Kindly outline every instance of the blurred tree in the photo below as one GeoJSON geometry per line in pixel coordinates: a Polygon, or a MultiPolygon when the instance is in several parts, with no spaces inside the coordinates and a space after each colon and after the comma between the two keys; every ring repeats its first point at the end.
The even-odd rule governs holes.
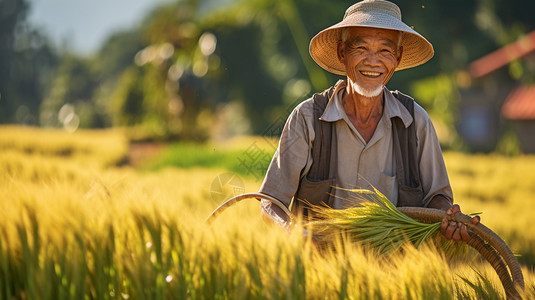
{"type": "MultiPolygon", "coordinates": [[[[244,109],[244,114],[251,122],[252,133],[265,133],[272,125],[285,119],[291,108],[308,96],[331,85],[340,77],[324,71],[312,61],[308,52],[308,44],[313,35],[342,19],[345,9],[355,1],[285,0],[250,0],[224,1],[225,5],[215,0],[177,0],[162,5],[149,12],[139,27],[112,35],[95,56],[88,58],[75,58],[66,54],[42,109],[53,107],[56,116],[64,103],[71,103],[80,117],[80,126],[141,125],[155,136],[203,139],[207,137],[220,108],[229,103],[244,109]]],[[[507,5],[505,0],[469,0],[429,1],[396,0],[402,11],[404,20],[427,38],[435,46],[436,56],[424,66],[396,73],[388,86],[411,94],[435,117],[440,119],[440,127],[453,131],[458,97],[456,72],[473,60],[493,50],[534,26],[533,18],[519,7],[533,6],[521,0],[511,0],[515,5],[507,5]]]]}
{"type": "MultiPolygon", "coordinates": [[[[354,1],[284,0],[261,0],[237,1],[232,5],[201,12],[207,1],[191,0],[170,3],[151,13],[146,19],[143,26],[146,39],[149,45],[140,55],[143,66],[148,56],[152,65],[158,64],[162,81],[157,84],[167,86],[167,100],[171,107],[180,107],[180,113],[176,116],[182,136],[188,132],[193,133],[199,122],[198,115],[215,103],[234,101],[244,106],[246,115],[252,121],[252,132],[262,133],[280,118],[285,119],[292,105],[314,92],[322,90],[336,81],[340,77],[325,72],[313,62],[308,53],[308,43],[313,35],[340,20],[345,10],[354,1]],[[160,50],[166,44],[173,46],[172,55],[166,60],[157,57],[160,50]]],[[[436,52],[435,58],[421,67],[396,73],[389,86],[410,93],[414,90],[418,94],[422,94],[421,103],[428,109],[441,118],[445,127],[453,128],[456,100],[455,82],[450,80],[446,86],[441,85],[446,78],[488,49],[496,45],[497,38],[489,34],[482,35],[482,26],[477,23],[483,11],[489,7],[485,2],[499,2],[499,0],[486,0],[418,1],[400,0],[396,3],[401,7],[405,20],[434,44],[436,52]],[[438,87],[418,82],[435,76],[438,87]],[[425,91],[427,85],[432,91],[425,91]]]]}
{"type": "MultiPolygon", "coordinates": [[[[320,26],[339,17],[328,14],[337,12],[334,7],[342,7],[343,1],[332,1],[328,3],[319,1],[286,0],[282,1],[266,0],[236,2],[235,6],[208,16],[203,26],[217,37],[217,48],[214,54],[220,57],[221,64],[217,79],[220,91],[224,92],[230,100],[242,102],[248,118],[253,120],[252,129],[254,133],[263,133],[279,120],[285,119],[296,101],[304,100],[311,92],[322,90],[335,80],[335,76],[328,74],[315,64],[308,54],[308,44],[311,37],[310,32],[319,32],[320,26]]],[[[345,8],[341,8],[342,15],[345,8]]]]}
{"type": "Polygon", "coordinates": [[[9,121],[13,121],[14,116],[9,114],[15,112],[17,108],[17,104],[12,97],[13,92],[10,89],[10,84],[12,64],[15,56],[14,46],[15,44],[15,32],[17,25],[21,23],[25,16],[27,11],[27,3],[23,0],[10,0],[8,1],[0,1],[0,92],[1,96],[0,101],[0,120],[4,122],[9,121]]]}
{"type": "Polygon", "coordinates": [[[139,29],[135,28],[134,29],[115,32],[106,40],[98,52],[92,60],[95,71],[100,81],[115,80],[121,75],[121,73],[133,65],[135,55],[146,46],[143,38],[140,34],[139,29]]]}
{"type": "Polygon", "coordinates": [[[13,123],[36,124],[39,105],[49,81],[49,75],[57,63],[57,57],[48,43],[47,38],[40,32],[30,27],[26,21],[26,15],[29,8],[28,2],[24,0],[0,0],[0,123],[13,123]]]}
{"type": "Polygon", "coordinates": [[[114,124],[119,125],[132,126],[141,123],[144,114],[143,109],[143,104],[144,96],[142,80],[139,69],[135,67],[133,67],[124,72],[111,99],[112,111],[114,124]]]}
{"type": "Polygon", "coordinates": [[[89,60],[77,57],[73,55],[66,55],[62,57],[62,62],[54,75],[54,79],[51,84],[50,91],[48,95],[41,104],[40,123],[45,126],[65,126],[75,118],[76,126],[80,125],[83,127],[99,127],[98,118],[96,118],[91,99],[97,83],[91,69],[89,60]],[[61,114],[60,112],[63,107],[72,107],[73,111],[68,114],[61,114]]]}
{"type": "Polygon", "coordinates": [[[205,83],[201,78],[207,71],[208,66],[200,53],[198,42],[199,34],[198,22],[196,13],[199,1],[181,1],[174,3],[170,3],[156,9],[148,15],[143,24],[141,34],[145,39],[146,46],[137,53],[134,60],[137,70],[132,69],[124,74],[118,92],[114,94],[112,101],[114,119],[115,125],[142,125],[151,134],[158,138],[169,137],[204,139],[208,136],[208,132],[199,126],[198,117],[202,110],[209,107],[211,102],[209,94],[205,92],[205,83]],[[132,111],[140,112],[139,116],[133,116],[132,111]]]}
{"type": "Polygon", "coordinates": [[[109,100],[116,88],[118,79],[125,70],[132,66],[135,55],[143,46],[142,40],[137,30],[116,32],[110,36],[95,56],[85,58],[67,52],[62,55],[62,62],[52,76],[54,78],[50,85],[50,90],[40,105],[40,124],[46,126],[65,126],[59,112],[64,105],[72,105],[73,113],[79,120],[79,127],[86,128],[104,127],[112,125],[109,100]]]}
{"type": "MultiPolygon", "coordinates": [[[[135,64],[144,70],[136,73],[141,77],[152,76],[152,86],[143,85],[142,91],[138,91],[139,86],[128,84],[128,79],[122,80],[121,89],[113,99],[116,125],[126,125],[132,120],[144,123],[151,119],[151,108],[159,112],[155,115],[167,121],[168,127],[164,132],[177,134],[182,138],[206,138],[214,113],[216,103],[237,102],[244,106],[248,118],[253,120],[253,132],[259,133],[265,130],[273,120],[281,117],[279,107],[292,102],[310,92],[312,84],[319,88],[325,88],[328,82],[323,71],[313,63],[302,43],[308,43],[308,34],[293,2],[287,0],[284,6],[276,1],[245,1],[236,3],[232,6],[201,13],[202,4],[207,1],[190,0],[170,3],[156,9],[148,15],[141,27],[147,46],[136,54],[135,64]],[[138,104],[142,102],[147,109],[140,118],[132,118],[127,104],[132,104],[132,95],[144,94],[143,101],[133,101],[138,104]],[[158,87],[166,92],[147,92],[158,87]],[[298,26],[300,30],[291,30],[291,26],[298,26]],[[129,117],[121,117],[122,112],[129,117]]],[[[143,83],[149,79],[140,79],[143,83]]],[[[131,78],[129,73],[125,78],[131,78]]],[[[318,5],[323,2],[315,1],[318,5]]]]}

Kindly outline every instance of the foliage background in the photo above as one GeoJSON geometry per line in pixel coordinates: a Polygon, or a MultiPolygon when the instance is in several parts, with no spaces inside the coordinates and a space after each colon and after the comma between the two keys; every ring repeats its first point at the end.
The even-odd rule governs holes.
{"type": "MultiPolygon", "coordinates": [[[[308,96],[329,86],[338,78],[324,71],[313,62],[308,54],[308,44],[311,37],[321,30],[339,21],[345,10],[353,1],[275,0],[231,1],[223,6],[216,1],[204,0],[184,0],[174,1],[155,7],[138,26],[113,33],[97,52],[87,56],[80,56],[49,42],[45,33],[28,24],[25,17],[30,7],[28,0],[5,0],[0,2],[1,13],[0,45],[0,123],[18,123],[50,127],[81,128],[99,128],[115,126],[131,126],[131,139],[177,139],[202,140],[212,137],[223,138],[242,133],[277,135],[267,129],[285,119],[290,109],[308,96]]],[[[535,28],[535,22],[530,13],[535,7],[534,2],[525,0],[484,0],[420,1],[398,0],[404,20],[431,41],[435,48],[435,57],[424,66],[396,73],[388,86],[411,94],[428,110],[434,121],[443,145],[453,147],[460,144],[454,126],[458,118],[459,88],[467,85],[466,68],[470,62],[512,41],[535,28]]],[[[527,82],[534,81],[523,62],[516,61],[509,66],[511,78],[527,82]]]]}

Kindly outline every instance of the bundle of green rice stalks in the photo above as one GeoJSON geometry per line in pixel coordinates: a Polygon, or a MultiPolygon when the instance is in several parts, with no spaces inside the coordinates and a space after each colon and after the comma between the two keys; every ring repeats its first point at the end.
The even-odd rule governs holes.
{"type": "MultiPolygon", "coordinates": [[[[308,230],[312,232],[313,239],[320,244],[328,243],[342,236],[352,242],[357,242],[375,249],[381,254],[385,254],[400,248],[405,242],[411,242],[417,247],[426,241],[439,236],[441,223],[426,224],[415,220],[399,211],[386,196],[374,188],[374,190],[356,189],[349,190],[354,198],[347,201],[357,200],[360,206],[343,209],[334,209],[322,206],[311,206],[315,219],[307,224],[308,230]]],[[[450,248],[446,242],[442,248],[450,248]]]]}

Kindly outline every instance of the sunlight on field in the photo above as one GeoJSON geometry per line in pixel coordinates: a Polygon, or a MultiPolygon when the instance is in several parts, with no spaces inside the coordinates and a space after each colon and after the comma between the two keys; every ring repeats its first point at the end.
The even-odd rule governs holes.
{"type": "MultiPolygon", "coordinates": [[[[255,200],[244,201],[229,209],[209,227],[204,224],[205,219],[221,202],[222,198],[238,192],[256,192],[261,182],[250,177],[240,177],[239,184],[230,185],[220,182],[228,170],[220,167],[162,168],[157,171],[140,171],[126,164],[129,144],[120,131],[91,131],[69,134],[64,132],[0,126],[0,299],[20,298],[35,299],[215,299],[283,299],[383,298],[392,299],[435,299],[503,297],[502,287],[493,269],[487,264],[469,257],[448,262],[435,248],[428,246],[418,249],[410,248],[388,257],[380,257],[357,246],[347,245],[337,252],[317,252],[297,229],[289,236],[278,228],[263,223],[255,200]],[[226,189],[216,189],[217,183],[226,189]]],[[[524,229],[532,218],[535,177],[528,169],[535,164],[535,157],[507,157],[446,153],[446,159],[456,199],[466,212],[482,211],[483,222],[502,236],[514,250],[522,254],[528,297],[535,297],[534,258],[529,256],[535,246],[535,234],[524,229]]],[[[242,138],[221,146],[240,151],[261,138],[242,138]]]]}
{"type": "Polygon", "coordinates": [[[499,234],[519,256],[521,262],[529,263],[533,268],[535,264],[535,231],[526,229],[532,227],[532,221],[535,214],[535,173],[533,169],[535,165],[535,156],[519,156],[514,158],[495,155],[468,155],[457,153],[446,153],[445,158],[454,194],[455,201],[460,204],[464,211],[468,213],[475,212],[482,212],[482,222],[499,234]]]}

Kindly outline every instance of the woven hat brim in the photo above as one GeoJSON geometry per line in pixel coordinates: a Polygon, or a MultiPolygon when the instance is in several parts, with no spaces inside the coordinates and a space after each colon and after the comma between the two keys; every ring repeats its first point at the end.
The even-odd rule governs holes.
{"type": "Polygon", "coordinates": [[[411,68],[423,64],[433,57],[434,53],[433,47],[430,42],[410,27],[400,20],[389,15],[376,14],[368,19],[353,20],[350,16],[342,21],[322,31],[312,38],[309,48],[310,55],[316,62],[319,66],[332,73],[342,75],[346,75],[345,66],[339,61],[337,51],[338,43],[341,39],[341,29],[349,27],[364,27],[386,29],[402,31],[404,34],[401,44],[403,51],[402,57],[396,71],[411,68]]]}

